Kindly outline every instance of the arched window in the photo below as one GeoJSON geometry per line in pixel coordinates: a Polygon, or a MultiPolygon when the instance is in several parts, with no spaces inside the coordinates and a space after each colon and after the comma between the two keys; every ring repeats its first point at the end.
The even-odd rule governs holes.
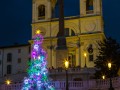
{"type": "Polygon", "coordinates": [[[45,17],[45,5],[42,5],[38,6],[38,19],[44,19],[45,17]]]}
{"type": "Polygon", "coordinates": [[[87,50],[88,50],[89,57],[89,61],[93,61],[94,57],[93,59],[94,56],[93,55],[93,48],[92,44],[90,44],[87,50]]]}
{"type": "Polygon", "coordinates": [[[11,74],[12,70],[12,66],[11,65],[7,65],[7,74],[11,74]]]}
{"type": "Polygon", "coordinates": [[[75,32],[71,29],[69,28],[65,28],[65,35],[66,37],[71,36],[75,36],[75,32]]]}
{"type": "Polygon", "coordinates": [[[86,3],[86,10],[87,14],[93,13],[93,0],[87,0],[86,3]]]}
{"type": "Polygon", "coordinates": [[[9,53],[7,55],[7,62],[12,62],[12,55],[13,54],[9,53]]]}
{"type": "MultiPolygon", "coordinates": [[[[65,28],[64,31],[64,36],[68,37],[71,36],[75,36],[75,32],[71,29],[69,28],[65,28]]],[[[59,36],[59,33],[56,35],[59,36]]]]}

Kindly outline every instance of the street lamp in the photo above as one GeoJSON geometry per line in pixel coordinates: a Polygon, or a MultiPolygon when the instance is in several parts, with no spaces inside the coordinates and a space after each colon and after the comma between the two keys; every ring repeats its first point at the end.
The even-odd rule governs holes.
{"type": "Polygon", "coordinates": [[[111,73],[111,67],[112,65],[110,61],[108,64],[108,67],[110,71],[110,86],[109,90],[114,90],[114,87],[113,89],[112,84],[111,73]]]}
{"type": "Polygon", "coordinates": [[[102,77],[103,81],[105,79],[105,75],[103,75],[102,77]]]}
{"type": "Polygon", "coordinates": [[[85,66],[83,67],[87,67],[86,64],[86,58],[87,54],[85,53],[84,52],[85,62],[85,66]]]}
{"type": "Polygon", "coordinates": [[[67,59],[64,64],[65,64],[66,76],[66,90],[69,90],[68,85],[68,74],[69,62],[67,59]]]}
{"type": "Polygon", "coordinates": [[[11,84],[11,81],[10,80],[6,80],[6,84],[9,85],[11,84]]]}

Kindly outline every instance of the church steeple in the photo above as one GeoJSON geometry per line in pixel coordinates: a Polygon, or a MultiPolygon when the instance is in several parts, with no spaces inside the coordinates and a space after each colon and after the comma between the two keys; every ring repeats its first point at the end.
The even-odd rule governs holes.
{"type": "Polygon", "coordinates": [[[52,15],[52,10],[55,6],[56,0],[33,0],[33,1],[32,5],[33,3],[32,8],[32,22],[37,22],[45,20],[50,20],[52,15]]]}

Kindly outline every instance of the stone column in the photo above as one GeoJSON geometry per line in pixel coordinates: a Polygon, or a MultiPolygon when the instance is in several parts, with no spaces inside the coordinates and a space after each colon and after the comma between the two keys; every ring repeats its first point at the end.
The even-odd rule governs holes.
{"type": "Polygon", "coordinates": [[[86,14],[86,0],[80,0],[80,16],[85,16],[86,14]]]}

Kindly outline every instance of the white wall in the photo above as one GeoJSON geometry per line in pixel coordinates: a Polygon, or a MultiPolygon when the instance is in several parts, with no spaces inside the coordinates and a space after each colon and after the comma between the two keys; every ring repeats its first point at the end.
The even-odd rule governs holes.
{"type": "MultiPolygon", "coordinates": [[[[27,67],[27,63],[29,59],[30,55],[29,50],[29,46],[31,45],[22,45],[24,46],[20,45],[22,46],[7,47],[1,48],[0,51],[2,51],[1,55],[0,56],[0,60],[3,60],[3,77],[6,73],[7,75],[7,65],[12,65],[12,73],[10,74],[17,74],[18,72],[22,72],[21,73],[26,71],[27,67]],[[7,62],[7,54],[10,53],[12,54],[12,62],[7,62]],[[18,58],[21,58],[21,63],[18,63],[18,58]],[[21,52],[19,53],[18,54],[18,49],[21,49],[21,52]]],[[[0,77],[2,74],[2,63],[0,66],[0,77]]]]}

